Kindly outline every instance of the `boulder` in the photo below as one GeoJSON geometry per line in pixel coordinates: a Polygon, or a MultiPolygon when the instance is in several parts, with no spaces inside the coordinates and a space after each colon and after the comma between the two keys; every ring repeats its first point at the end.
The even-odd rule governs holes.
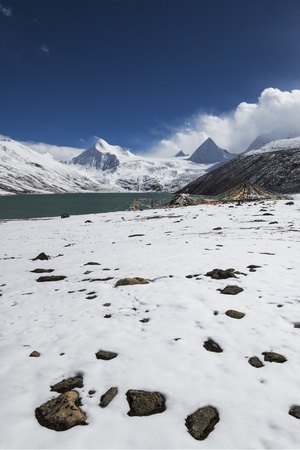
{"type": "Polygon", "coordinates": [[[216,342],[209,338],[207,341],[205,341],[203,345],[206,350],[211,352],[215,352],[218,353],[223,352],[223,350],[216,342]]]}
{"type": "Polygon", "coordinates": [[[232,268],[226,269],[225,270],[216,268],[211,271],[206,273],[206,274],[204,275],[209,276],[214,279],[222,279],[233,278],[237,278],[234,272],[235,272],[235,269],[232,268]]]}
{"type": "Polygon", "coordinates": [[[245,313],[234,310],[227,310],[225,313],[227,316],[235,319],[242,319],[245,315],[245,313]]]}
{"type": "Polygon", "coordinates": [[[223,289],[219,291],[223,294],[231,295],[235,295],[243,291],[243,288],[242,288],[238,286],[232,285],[228,285],[223,289]]]}
{"type": "Polygon", "coordinates": [[[215,426],[219,421],[219,414],[217,409],[211,406],[205,406],[197,410],[192,414],[187,417],[185,423],[188,430],[194,439],[198,440],[202,440],[206,439],[209,434],[213,431],[215,426]]]}
{"type": "Polygon", "coordinates": [[[97,359],[106,360],[110,360],[116,358],[118,355],[119,354],[114,352],[108,351],[100,350],[96,353],[96,357],[97,359]]]}
{"type": "Polygon", "coordinates": [[[82,388],[83,386],[83,377],[81,376],[76,376],[78,377],[73,377],[66,379],[64,379],[61,381],[52,386],[51,387],[51,391],[54,391],[59,393],[63,393],[69,391],[70,391],[75,388],[82,388]]]}
{"type": "Polygon", "coordinates": [[[129,416],[148,416],[150,415],[164,412],[166,409],[166,402],[165,398],[161,393],[157,392],[152,392],[140,390],[128,390],[126,394],[127,400],[131,409],[128,413],[129,416]]]}
{"type": "Polygon", "coordinates": [[[118,393],[118,388],[116,387],[111,387],[108,391],[101,396],[100,402],[99,406],[103,408],[109,405],[109,404],[114,398],[118,393]]]}
{"type": "Polygon", "coordinates": [[[80,401],[79,394],[75,391],[68,391],[53,399],[36,408],[35,413],[36,418],[41,426],[57,431],[64,431],[78,425],[87,425],[86,420],[87,418],[85,414],[80,408],[80,401]]]}
{"type": "Polygon", "coordinates": [[[125,278],[121,279],[116,282],[115,287],[127,285],[145,284],[149,284],[149,280],[139,277],[135,277],[131,278],[125,278]]]}
{"type": "Polygon", "coordinates": [[[274,352],[265,352],[261,353],[264,355],[264,361],[280,363],[283,363],[287,361],[287,359],[282,355],[278,353],[274,352]]]}
{"type": "Polygon", "coordinates": [[[289,412],[290,415],[298,419],[300,419],[300,406],[298,405],[294,405],[290,407],[289,412]]]}
{"type": "Polygon", "coordinates": [[[260,368],[265,366],[264,365],[260,360],[258,357],[254,356],[252,357],[250,357],[248,361],[249,364],[256,368],[260,368]]]}

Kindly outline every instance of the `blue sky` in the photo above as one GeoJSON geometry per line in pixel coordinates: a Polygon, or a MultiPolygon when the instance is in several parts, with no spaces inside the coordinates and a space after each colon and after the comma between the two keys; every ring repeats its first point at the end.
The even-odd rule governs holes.
{"type": "MultiPolygon", "coordinates": [[[[216,138],[216,121],[228,121],[241,105],[259,106],[265,89],[273,88],[277,103],[282,101],[282,94],[296,95],[300,86],[300,0],[0,0],[0,132],[17,140],[43,142],[59,145],[82,146],[95,134],[111,143],[130,148],[134,152],[149,151],[165,145],[177,136],[195,134],[192,146],[209,134],[216,138]],[[215,126],[211,133],[205,119],[215,117],[215,126]]],[[[224,136],[231,131],[229,126],[219,139],[220,144],[230,146],[230,139],[224,136]]],[[[272,123],[268,122],[264,127],[256,127],[252,134],[271,131],[272,123]]],[[[270,94],[263,100],[270,102],[270,94]]],[[[184,139],[177,145],[184,146],[184,139]]]]}

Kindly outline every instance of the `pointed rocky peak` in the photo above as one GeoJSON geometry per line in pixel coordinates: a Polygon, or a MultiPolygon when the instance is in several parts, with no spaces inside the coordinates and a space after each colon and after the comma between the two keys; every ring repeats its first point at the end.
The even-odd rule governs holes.
{"type": "Polygon", "coordinates": [[[183,157],[188,156],[181,150],[174,155],[176,157],[183,157]]]}
{"type": "Polygon", "coordinates": [[[230,154],[227,150],[221,148],[209,137],[200,145],[190,157],[189,160],[195,163],[204,164],[209,164],[221,162],[225,162],[233,158],[235,155],[230,154]]]}

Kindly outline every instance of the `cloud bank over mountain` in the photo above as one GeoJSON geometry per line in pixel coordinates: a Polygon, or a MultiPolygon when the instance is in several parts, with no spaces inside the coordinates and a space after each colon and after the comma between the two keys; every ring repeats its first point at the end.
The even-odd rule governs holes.
{"type": "Polygon", "coordinates": [[[242,153],[258,135],[280,129],[287,138],[289,133],[295,135],[296,131],[300,133],[300,90],[282,91],[280,89],[270,87],[263,90],[256,103],[241,102],[234,111],[218,115],[202,113],[195,116],[179,129],[174,130],[173,134],[168,138],[162,139],[149,150],[159,156],[171,156],[175,154],[180,150],[191,153],[205,140],[210,137],[220,146],[228,150],[233,153],[242,153]]]}

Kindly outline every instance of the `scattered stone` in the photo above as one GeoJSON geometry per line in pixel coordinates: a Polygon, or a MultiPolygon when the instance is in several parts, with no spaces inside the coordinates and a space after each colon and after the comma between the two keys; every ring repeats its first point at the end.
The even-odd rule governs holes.
{"type": "Polygon", "coordinates": [[[291,205],[289,206],[294,205],[294,202],[292,201],[290,201],[284,204],[289,205],[291,205]]]}
{"type": "Polygon", "coordinates": [[[96,390],[89,390],[88,393],[89,396],[93,396],[96,392],[96,390]]]}
{"type": "Polygon", "coordinates": [[[97,278],[86,280],[85,281],[95,282],[99,281],[103,282],[101,281],[109,281],[113,279],[115,277],[106,277],[104,278],[97,278]]]}
{"type": "Polygon", "coordinates": [[[213,228],[214,231],[218,231],[222,230],[222,227],[217,227],[213,228]]]}
{"type": "Polygon", "coordinates": [[[242,319],[245,315],[245,313],[234,310],[228,310],[224,313],[228,316],[235,319],[242,319]]]}
{"type": "Polygon", "coordinates": [[[114,398],[118,393],[118,388],[116,387],[111,387],[106,393],[101,396],[100,402],[99,406],[103,408],[108,406],[109,404],[114,398]]]}
{"type": "Polygon", "coordinates": [[[75,388],[82,388],[83,386],[83,377],[81,376],[75,376],[77,377],[73,377],[66,379],[64,379],[61,381],[52,386],[51,387],[51,391],[54,391],[60,393],[65,393],[65,392],[73,390],[75,388]]]}
{"type": "Polygon", "coordinates": [[[133,234],[128,236],[129,238],[133,237],[137,237],[146,236],[143,234],[133,234]]]}
{"type": "Polygon", "coordinates": [[[32,259],[32,261],[41,260],[48,260],[51,258],[43,252],[39,254],[39,255],[32,259]]]}
{"type": "Polygon", "coordinates": [[[92,223],[92,221],[91,220],[87,220],[83,223],[92,223]]]}
{"type": "Polygon", "coordinates": [[[111,306],[111,303],[104,303],[103,305],[104,307],[108,307],[111,306]]]}
{"type": "Polygon", "coordinates": [[[166,409],[166,402],[165,398],[161,393],[157,392],[151,392],[140,390],[128,390],[126,394],[127,400],[129,404],[130,410],[127,414],[130,416],[148,416],[150,415],[164,412],[166,409]]]}
{"type": "Polygon", "coordinates": [[[261,266],[256,265],[252,264],[246,267],[248,268],[250,272],[256,272],[257,267],[258,268],[261,268],[261,266]]]}
{"type": "Polygon", "coordinates": [[[53,269],[47,269],[37,268],[29,272],[36,273],[51,273],[55,270],[53,269]]]}
{"type": "Polygon", "coordinates": [[[113,316],[111,314],[107,314],[103,317],[106,318],[110,318],[113,316]]]}
{"type": "Polygon", "coordinates": [[[85,263],[84,266],[89,265],[102,265],[100,263],[96,262],[87,262],[89,263],[85,263]]]}
{"type": "Polygon", "coordinates": [[[287,359],[282,355],[278,353],[274,352],[262,352],[262,355],[264,355],[264,360],[270,362],[283,363],[287,361],[287,359]]]}
{"type": "Polygon", "coordinates": [[[289,415],[290,415],[298,419],[300,419],[300,406],[296,405],[294,405],[290,407],[289,411],[289,415]]]}
{"type": "Polygon", "coordinates": [[[40,282],[45,282],[58,281],[63,280],[67,277],[66,276],[58,275],[50,275],[48,276],[42,276],[40,277],[35,281],[40,282]]]}
{"type": "Polygon", "coordinates": [[[97,298],[97,297],[96,293],[95,295],[89,295],[85,298],[88,300],[91,300],[97,298]]]}
{"type": "Polygon", "coordinates": [[[150,281],[144,278],[136,277],[132,277],[134,278],[125,278],[121,279],[116,282],[115,287],[127,285],[145,284],[149,284],[150,282],[150,281]]]}
{"type": "Polygon", "coordinates": [[[62,215],[61,213],[61,218],[64,219],[65,218],[69,218],[70,216],[71,215],[67,213],[63,213],[62,215]]]}
{"type": "Polygon", "coordinates": [[[79,394],[75,391],[69,391],[62,394],[58,397],[48,401],[35,410],[35,416],[41,426],[57,431],[64,431],[78,425],[87,425],[86,420],[87,418],[85,414],[80,408],[80,401],[79,394]]]}
{"type": "Polygon", "coordinates": [[[204,275],[209,276],[214,279],[220,279],[233,278],[237,278],[234,272],[235,272],[235,269],[232,268],[226,269],[225,270],[216,268],[211,271],[206,273],[206,274],[204,275]]]}
{"type": "Polygon", "coordinates": [[[220,290],[220,291],[222,294],[235,295],[243,291],[244,289],[238,286],[233,285],[229,285],[224,288],[225,289],[220,290]]]}
{"type": "Polygon", "coordinates": [[[274,224],[278,224],[278,221],[273,221],[271,222],[268,223],[273,225],[274,224]]]}
{"type": "Polygon", "coordinates": [[[116,358],[118,355],[118,353],[113,352],[109,351],[105,351],[101,350],[96,353],[96,357],[97,359],[106,360],[110,360],[116,358]]]}
{"type": "Polygon", "coordinates": [[[143,318],[145,319],[141,319],[140,322],[143,323],[147,323],[151,320],[148,318],[143,318]]]}
{"type": "Polygon", "coordinates": [[[216,342],[209,338],[208,340],[204,342],[203,346],[207,351],[219,353],[223,352],[223,350],[216,342]]]}
{"type": "Polygon", "coordinates": [[[300,328],[300,322],[298,322],[294,324],[294,328],[300,328]]]}
{"type": "Polygon", "coordinates": [[[197,410],[192,414],[187,417],[185,423],[188,430],[194,439],[198,440],[202,440],[206,439],[209,434],[213,431],[215,426],[220,420],[219,415],[217,409],[211,406],[205,406],[197,410]]]}
{"type": "Polygon", "coordinates": [[[256,368],[260,368],[264,366],[264,365],[260,360],[258,357],[254,356],[255,357],[250,357],[248,361],[249,364],[256,368]]]}
{"type": "Polygon", "coordinates": [[[41,353],[37,351],[34,351],[28,356],[33,357],[40,357],[41,353]]]}

